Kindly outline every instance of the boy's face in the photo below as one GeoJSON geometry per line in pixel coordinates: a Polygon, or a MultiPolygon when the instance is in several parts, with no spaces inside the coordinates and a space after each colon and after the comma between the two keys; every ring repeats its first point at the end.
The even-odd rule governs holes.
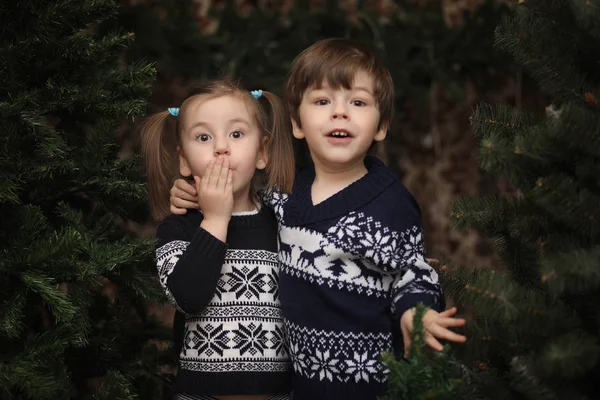
{"type": "Polygon", "coordinates": [[[306,139],[313,160],[316,166],[321,166],[329,169],[338,170],[353,166],[357,163],[363,161],[373,140],[380,141],[386,137],[387,126],[382,126],[378,129],[380,116],[374,95],[374,89],[373,78],[363,71],[356,73],[351,89],[347,90],[343,88],[332,89],[325,81],[321,88],[308,88],[303,95],[298,112],[302,127],[298,127],[296,121],[292,120],[294,136],[299,139],[306,139]]]}

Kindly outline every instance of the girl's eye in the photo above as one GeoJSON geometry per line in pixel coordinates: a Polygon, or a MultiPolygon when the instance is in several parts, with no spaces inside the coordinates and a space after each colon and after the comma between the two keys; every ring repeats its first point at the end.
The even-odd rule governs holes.
{"type": "Polygon", "coordinates": [[[238,139],[242,137],[243,135],[244,134],[240,131],[235,131],[231,133],[230,136],[231,137],[235,139],[238,139]]]}
{"type": "Polygon", "coordinates": [[[326,105],[328,104],[328,100],[324,99],[320,99],[316,101],[315,104],[320,105],[326,105]]]}
{"type": "Polygon", "coordinates": [[[201,134],[197,136],[197,140],[202,141],[200,142],[205,142],[209,140],[210,140],[210,136],[207,134],[201,134]]]}
{"type": "Polygon", "coordinates": [[[353,105],[361,107],[362,106],[366,105],[366,103],[364,101],[360,100],[355,100],[351,103],[353,103],[353,105]]]}

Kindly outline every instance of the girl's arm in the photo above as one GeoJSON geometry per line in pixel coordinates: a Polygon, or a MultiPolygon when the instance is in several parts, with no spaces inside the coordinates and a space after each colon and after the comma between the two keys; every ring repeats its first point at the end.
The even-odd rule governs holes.
{"type": "MultiPolygon", "coordinates": [[[[228,158],[220,158],[215,161],[211,160],[203,178],[195,177],[196,190],[199,195],[199,206],[202,211],[202,221],[189,242],[179,239],[186,236],[186,230],[183,224],[190,221],[183,217],[171,216],[158,228],[157,235],[164,244],[157,249],[157,264],[165,290],[179,308],[188,314],[201,312],[214,296],[227,249],[226,239],[233,206],[232,172],[229,168],[228,158]]],[[[188,226],[187,233],[192,228],[188,226]]]]}
{"type": "Polygon", "coordinates": [[[158,243],[156,253],[156,260],[160,281],[167,297],[179,310],[187,314],[195,314],[203,311],[214,295],[221,274],[221,270],[225,257],[227,245],[199,226],[190,239],[188,233],[190,228],[182,217],[170,216],[158,227],[157,234],[158,243]]]}

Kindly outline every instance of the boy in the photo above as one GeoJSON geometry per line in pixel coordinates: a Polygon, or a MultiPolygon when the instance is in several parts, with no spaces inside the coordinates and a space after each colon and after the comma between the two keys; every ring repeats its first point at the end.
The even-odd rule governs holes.
{"type": "MultiPolygon", "coordinates": [[[[341,399],[374,400],[385,392],[386,375],[380,357],[382,352],[392,350],[399,356],[408,349],[415,306],[420,302],[432,308],[424,316],[427,344],[440,352],[443,348],[436,338],[463,343],[466,338],[447,329],[464,325],[465,320],[452,318],[457,309],[439,312],[445,307],[436,272],[425,262],[419,206],[392,171],[367,153],[373,142],[384,140],[392,117],[394,92],[390,73],[370,49],[363,45],[346,39],[328,39],[313,44],[295,59],[286,80],[284,99],[291,118],[294,136],[307,142],[314,165],[298,173],[290,196],[269,190],[263,200],[275,209],[279,223],[280,294],[290,352],[296,373],[293,392],[295,400],[341,399]]],[[[173,189],[174,197],[187,196],[173,189]]]]}

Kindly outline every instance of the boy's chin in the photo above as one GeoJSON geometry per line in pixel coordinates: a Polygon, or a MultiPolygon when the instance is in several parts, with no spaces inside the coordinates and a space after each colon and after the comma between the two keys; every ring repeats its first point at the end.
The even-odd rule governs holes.
{"type": "Polygon", "coordinates": [[[350,168],[358,164],[363,163],[366,156],[367,156],[367,152],[361,153],[347,153],[339,152],[341,153],[335,152],[329,152],[321,157],[320,156],[318,164],[320,164],[324,167],[342,169],[350,168]]]}

